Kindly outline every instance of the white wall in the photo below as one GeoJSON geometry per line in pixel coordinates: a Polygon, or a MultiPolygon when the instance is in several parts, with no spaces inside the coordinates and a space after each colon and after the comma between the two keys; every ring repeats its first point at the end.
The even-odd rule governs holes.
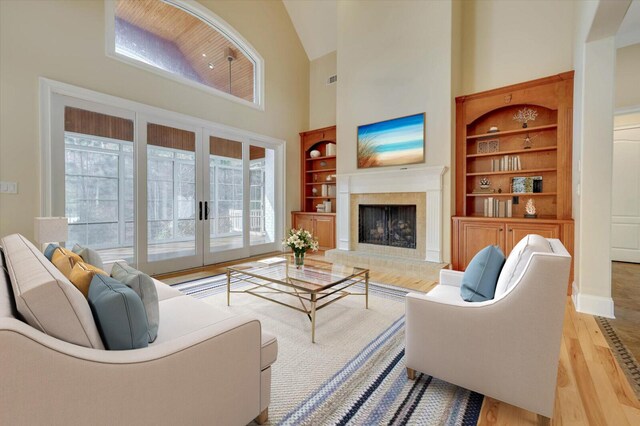
{"type": "Polygon", "coordinates": [[[640,107],[640,43],[618,49],[616,56],[616,79],[615,104],[616,108],[640,107]]]}
{"type": "Polygon", "coordinates": [[[336,124],[336,102],[337,84],[326,85],[329,77],[337,73],[337,52],[335,51],[310,62],[309,95],[309,129],[316,129],[331,126],[336,124]]]}
{"type": "MultiPolygon", "coordinates": [[[[357,172],[356,159],[356,131],[358,125],[370,123],[426,111],[426,164],[451,166],[453,139],[453,105],[456,88],[452,78],[452,66],[457,45],[451,44],[455,9],[450,1],[424,2],[402,1],[379,1],[375,2],[341,1],[338,5],[338,47],[337,52],[338,78],[337,107],[338,145],[338,174],[357,172]]],[[[443,257],[450,262],[450,230],[452,178],[450,169],[444,176],[443,218],[443,257]]]]}
{"type": "Polygon", "coordinates": [[[573,296],[575,305],[578,311],[609,317],[614,317],[614,308],[611,296],[611,259],[610,252],[611,230],[611,197],[613,150],[613,125],[616,51],[614,38],[629,4],[628,0],[618,2],[600,1],[576,2],[575,59],[576,78],[574,100],[574,217],[576,221],[576,274],[573,296]]]}
{"type": "Polygon", "coordinates": [[[531,80],[571,70],[573,66],[572,54],[573,44],[573,2],[552,0],[476,0],[463,2],[463,92],[467,94],[531,80]]]}
{"type": "Polygon", "coordinates": [[[32,218],[40,214],[39,163],[38,77],[45,77],[101,92],[286,140],[287,144],[287,212],[299,207],[299,132],[308,129],[309,110],[309,62],[282,2],[260,1],[226,2],[204,0],[200,2],[233,26],[265,59],[265,111],[259,111],[224,99],[131,66],[105,56],[105,22],[103,2],[90,0],[56,1],[2,0],[0,7],[0,180],[5,181],[18,181],[19,195],[0,194],[0,235],[19,232],[32,237],[32,218]]]}

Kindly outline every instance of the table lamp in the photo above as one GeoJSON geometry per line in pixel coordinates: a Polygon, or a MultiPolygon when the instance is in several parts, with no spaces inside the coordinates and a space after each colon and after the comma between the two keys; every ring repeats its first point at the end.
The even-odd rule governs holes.
{"type": "Polygon", "coordinates": [[[44,249],[46,244],[51,243],[56,243],[65,242],[68,237],[68,219],[65,217],[34,217],[34,239],[40,246],[41,250],[44,249]]]}

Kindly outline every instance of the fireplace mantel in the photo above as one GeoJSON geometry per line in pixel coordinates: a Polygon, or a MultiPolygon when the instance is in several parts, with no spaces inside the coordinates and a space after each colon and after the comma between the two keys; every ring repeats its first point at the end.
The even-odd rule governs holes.
{"type": "Polygon", "coordinates": [[[350,231],[351,227],[350,200],[351,194],[361,194],[421,192],[426,194],[426,255],[424,260],[431,262],[442,262],[442,177],[446,170],[446,166],[429,166],[398,169],[380,169],[349,174],[337,174],[337,181],[337,249],[342,250],[350,250],[350,231]]]}

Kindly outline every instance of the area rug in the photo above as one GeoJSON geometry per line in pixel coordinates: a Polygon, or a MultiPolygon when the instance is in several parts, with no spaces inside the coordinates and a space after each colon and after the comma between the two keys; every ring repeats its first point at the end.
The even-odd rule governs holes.
{"type": "Polygon", "coordinates": [[[640,364],[618,336],[614,328],[606,317],[595,316],[596,320],[614,355],[628,380],[638,399],[640,399],[640,364]]]}
{"type": "Polygon", "coordinates": [[[220,275],[173,286],[185,293],[231,313],[252,315],[258,318],[264,328],[277,336],[279,346],[278,359],[272,368],[272,394],[269,416],[270,424],[295,425],[348,425],[404,424],[427,425],[476,425],[484,396],[420,373],[414,382],[407,379],[404,361],[404,298],[406,290],[382,284],[370,284],[369,309],[365,309],[363,296],[349,296],[317,312],[316,343],[311,343],[309,318],[302,313],[247,294],[232,294],[230,308],[226,304],[226,276],[220,275]]]}

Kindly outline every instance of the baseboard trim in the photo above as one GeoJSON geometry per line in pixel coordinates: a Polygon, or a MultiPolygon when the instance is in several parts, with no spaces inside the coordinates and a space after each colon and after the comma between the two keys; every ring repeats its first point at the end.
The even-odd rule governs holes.
{"type": "Polygon", "coordinates": [[[612,298],[592,295],[580,293],[575,283],[572,286],[572,297],[576,311],[583,313],[600,316],[611,319],[615,319],[614,312],[614,303],[612,298]]]}

